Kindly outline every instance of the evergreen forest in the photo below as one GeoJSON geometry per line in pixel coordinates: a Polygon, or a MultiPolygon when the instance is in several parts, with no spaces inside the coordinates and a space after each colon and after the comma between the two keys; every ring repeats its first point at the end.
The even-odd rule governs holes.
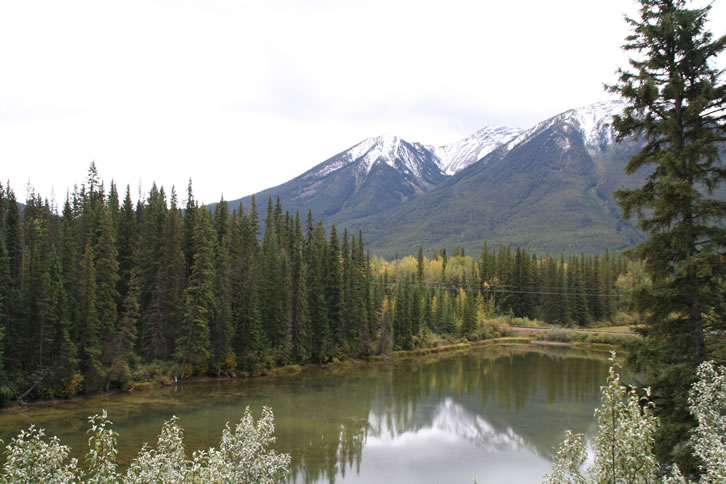
{"type": "Polygon", "coordinates": [[[106,189],[93,162],[83,183],[67,196],[61,209],[31,190],[24,205],[18,203],[10,184],[0,185],[0,380],[3,404],[128,388],[156,379],[166,382],[198,375],[221,376],[259,375],[272,368],[295,364],[323,364],[329,361],[364,358],[464,339],[479,339],[501,335],[512,318],[535,318],[560,325],[579,326],[612,319],[619,308],[618,286],[626,292],[633,263],[607,252],[594,256],[543,256],[501,245],[491,249],[486,244],[476,258],[455,247],[449,256],[444,248],[425,258],[420,247],[417,254],[388,261],[367,252],[362,234],[325,226],[311,214],[290,214],[270,198],[261,221],[254,197],[248,207],[230,207],[222,198],[212,211],[195,200],[190,182],[183,206],[174,188],[168,193],[156,184],[134,203],[129,186],[122,197],[113,181],[106,189]]]}

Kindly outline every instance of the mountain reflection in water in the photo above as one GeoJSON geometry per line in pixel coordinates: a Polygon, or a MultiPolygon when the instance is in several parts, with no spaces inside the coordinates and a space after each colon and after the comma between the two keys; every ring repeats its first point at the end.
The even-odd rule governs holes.
{"type": "Polygon", "coordinates": [[[542,475],[550,470],[552,456],[566,429],[587,433],[593,429],[593,411],[599,401],[599,390],[607,375],[607,355],[558,348],[500,347],[426,360],[413,360],[377,367],[374,378],[366,379],[365,394],[357,393],[358,409],[363,413],[368,405],[367,418],[343,419],[338,438],[327,440],[336,449],[328,454],[337,456],[336,463],[316,472],[305,463],[298,469],[292,482],[390,482],[407,483],[430,482],[471,482],[475,475],[479,482],[541,482],[542,475]]]}
{"type": "Polygon", "coordinates": [[[87,448],[87,417],[106,408],[119,436],[119,461],[125,467],[145,442],[155,443],[163,421],[176,414],[183,429],[187,452],[218,445],[224,422],[236,423],[247,405],[257,417],[263,404],[274,410],[277,440],[275,449],[292,454],[291,483],[430,483],[472,482],[475,475],[479,482],[540,482],[542,475],[550,470],[553,451],[562,439],[566,429],[586,433],[594,428],[593,410],[599,403],[599,387],[606,382],[609,355],[572,349],[528,346],[486,346],[475,350],[423,358],[356,365],[351,368],[308,369],[297,375],[198,383],[152,391],[80,399],[53,406],[17,409],[0,413],[0,438],[6,442],[31,423],[46,429],[48,435],[58,435],[82,462],[87,448]]]}

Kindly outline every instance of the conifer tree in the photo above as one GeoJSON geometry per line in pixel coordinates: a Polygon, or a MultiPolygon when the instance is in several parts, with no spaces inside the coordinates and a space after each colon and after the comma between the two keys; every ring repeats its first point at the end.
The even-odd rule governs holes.
{"type": "MultiPolygon", "coordinates": [[[[693,383],[697,366],[712,355],[707,334],[722,332],[726,327],[726,307],[723,288],[724,272],[723,255],[726,251],[726,203],[714,193],[726,178],[726,172],[719,152],[726,138],[725,129],[726,87],[720,77],[723,71],[716,65],[718,56],[726,47],[726,35],[715,39],[708,29],[708,16],[711,6],[688,8],[686,0],[640,0],[639,16],[626,19],[632,30],[623,48],[632,55],[629,68],[620,70],[617,82],[608,88],[626,100],[625,112],[613,119],[619,140],[636,136],[644,140],[645,147],[629,161],[625,171],[631,175],[642,168],[649,170],[646,182],[638,188],[618,190],[615,195],[627,218],[637,217],[639,226],[649,237],[634,249],[654,281],[635,296],[638,307],[648,315],[643,328],[644,343],[636,358],[655,392],[656,411],[665,420],[658,437],[660,457],[672,452],[683,455],[683,446],[692,423],[687,410],[687,388],[693,383]]],[[[689,464],[689,460],[681,457],[678,464],[689,464]]]]}
{"type": "Polygon", "coordinates": [[[125,300],[131,273],[137,263],[136,258],[138,251],[138,238],[136,220],[136,215],[130,193],[130,188],[127,184],[125,196],[118,215],[118,228],[116,232],[117,255],[119,268],[118,270],[119,278],[117,289],[119,296],[119,301],[123,302],[125,300]]]}
{"type": "Polygon", "coordinates": [[[211,216],[206,206],[195,211],[193,224],[194,230],[193,239],[194,259],[192,263],[192,269],[184,295],[183,314],[178,335],[176,339],[176,356],[181,365],[182,377],[195,372],[203,372],[207,371],[210,354],[210,326],[214,313],[216,303],[213,290],[214,284],[214,264],[213,260],[214,246],[214,234],[211,221],[211,216]]]}
{"type": "Polygon", "coordinates": [[[341,353],[345,352],[344,348],[346,344],[343,308],[343,290],[342,271],[339,241],[335,224],[332,224],[330,231],[330,239],[327,248],[326,256],[325,279],[325,295],[328,313],[328,323],[333,339],[336,352],[341,353]]]}
{"type": "Polygon", "coordinates": [[[218,376],[233,371],[230,358],[233,333],[232,320],[231,293],[230,241],[231,233],[229,219],[228,205],[223,196],[215,208],[214,215],[214,226],[216,234],[216,249],[214,254],[215,264],[215,273],[214,290],[216,302],[215,311],[210,330],[212,353],[212,368],[218,376]]]}
{"type": "MultiPolygon", "coordinates": [[[[167,299],[169,292],[169,282],[167,268],[164,263],[167,246],[165,238],[165,229],[168,209],[164,190],[153,183],[143,213],[143,219],[140,229],[140,250],[138,271],[140,282],[141,330],[141,353],[146,360],[165,359],[172,355],[174,338],[179,336],[174,334],[168,324],[167,299]]],[[[189,251],[194,251],[196,247],[192,246],[189,251]]]]}
{"type": "Polygon", "coordinates": [[[477,327],[476,301],[473,293],[465,294],[464,304],[462,314],[462,319],[461,334],[465,337],[471,337],[477,327]]]}
{"type": "Polygon", "coordinates": [[[94,254],[90,239],[88,241],[81,260],[78,285],[79,285],[79,336],[79,363],[83,378],[84,389],[88,392],[101,390],[105,382],[105,373],[101,362],[102,352],[102,347],[96,299],[96,273],[94,263],[94,254]]]}
{"type": "Polygon", "coordinates": [[[113,356],[106,385],[106,391],[109,391],[110,385],[113,380],[123,383],[130,380],[131,374],[129,364],[137,337],[137,325],[140,317],[138,299],[139,290],[138,281],[135,271],[131,271],[130,279],[127,285],[128,289],[122,305],[122,309],[121,316],[118,323],[118,329],[113,340],[113,356]]]}
{"type": "Polygon", "coordinates": [[[391,302],[388,295],[385,294],[379,314],[380,325],[379,348],[379,354],[389,356],[393,349],[393,342],[394,338],[392,321],[393,317],[393,310],[391,302]]]}
{"type": "Polygon", "coordinates": [[[78,361],[76,348],[71,339],[71,322],[68,311],[67,298],[62,270],[60,261],[56,254],[56,248],[52,246],[48,264],[48,323],[50,335],[49,361],[53,369],[53,389],[47,393],[51,396],[73,396],[66,393],[70,382],[77,370],[78,361]]]}
{"type": "Polygon", "coordinates": [[[311,356],[311,327],[310,312],[308,304],[307,282],[307,264],[303,259],[302,246],[303,236],[299,213],[296,212],[294,227],[294,241],[292,253],[292,279],[293,283],[292,292],[292,310],[293,314],[292,321],[292,358],[298,362],[308,362],[311,356]]]}
{"type": "Polygon", "coordinates": [[[117,286],[119,280],[117,255],[112,216],[110,209],[101,207],[102,214],[100,221],[95,263],[96,277],[96,305],[99,321],[99,331],[103,342],[104,352],[103,360],[106,365],[111,363],[112,343],[116,338],[116,325],[118,317],[117,307],[119,298],[117,286]]]}
{"type": "Polygon", "coordinates": [[[326,282],[325,271],[328,261],[325,232],[321,220],[313,227],[312,211],[309,211],[306,221],[307,230],[305,246],[305,258],[308,262],[308,284],[309,306],[311,313],[313,344],[312,355],[315,362],[322,363],[333,355],[333,343],[328,318],[327,300],[325,296],[326,282]]]}

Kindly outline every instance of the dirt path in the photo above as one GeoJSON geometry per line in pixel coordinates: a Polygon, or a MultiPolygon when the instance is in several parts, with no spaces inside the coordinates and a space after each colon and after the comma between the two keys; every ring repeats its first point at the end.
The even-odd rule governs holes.
{"type": "Polygon", "coordinates": [[[511,330],[517,333],[529,334],[533,332],[546,331],[559,330],[571,332],[592,333],[602,333],[618,335],[637,336],[638,334],[634,332],[623,331],[603,330],[595,329],[577,328],[555,327],[542,327],[520,326],[510,326],[511,330]]]}

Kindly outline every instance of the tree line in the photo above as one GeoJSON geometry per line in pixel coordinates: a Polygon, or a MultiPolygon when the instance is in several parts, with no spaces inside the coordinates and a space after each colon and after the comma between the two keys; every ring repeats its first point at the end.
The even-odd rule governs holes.
{"type": "Polygon", "coordinates": [[[222,199],[212,211],[195,200],[190,182],[183,207],[173,187],[169,195],[154,183],[148,194],[134,203],[128,186],[122,198],[113,181],[107,191],[92,163],[85,182],[68,195],[61,210],[30,190],[22,213],[10,186],[0,186],[0,384],[3,400],[66,397],[76,394],[128,387],[134,381],[143,380],[150,364],[167,363],[167,371],[175,376],[258,374],[278,365],[325,363],[333,359],[362,358],[433,344],[439,336],[479,338],[493,335],[485,321],[501,314],[540,319],[570,326],[611,318],[615,310],[615,279],[625,269],[623,258],[609,256],[539,257],[520,248],[484,249],[477,261],[456,248],[450,257],[441,249],[430,260],[421,253],[389,262],[370,255],[360,233],[339,232],[334,224],[328,229],[309,212],[305,218],[285,212],[279,201],[268,200],[264,221],[260,219],[254,197],[248,207],[231,207],[222,199]]]}

